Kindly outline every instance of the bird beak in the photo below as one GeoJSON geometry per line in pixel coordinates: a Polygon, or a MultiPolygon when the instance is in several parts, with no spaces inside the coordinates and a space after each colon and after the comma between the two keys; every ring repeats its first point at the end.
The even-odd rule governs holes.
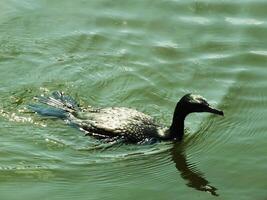
{"type": "Polygon", "coordinates": [[[216,109],[212,107],[208,107],[206,112],[208,112],[219,115],[224,116],[224,115],[223,111],[219,110],[216,109]]]}

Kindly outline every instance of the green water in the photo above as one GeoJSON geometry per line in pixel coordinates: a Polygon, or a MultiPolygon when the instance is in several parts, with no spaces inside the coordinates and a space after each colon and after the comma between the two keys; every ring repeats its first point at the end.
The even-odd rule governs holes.
{"type": "Polygon", "coordinates": [[[0,5],[0,183],[0,195],[2,200],[43,199],[78,199],[149,199],[153,200],[170,199],[217,199],[262,200],[267,198],[267,129],[265,108],[267,104],[266,88],[267,38],[266,1],[258,0],[221,1],[203,0],[167,0],[161,1],[91,0],[63,1],[41,0],[1,0],[0,5]],[[169,125],[171,120],[174,107],[180,97],[189,92],[200,94],[225,112],[225,117],[214,116],[207,114],[194,114],[187,118],[186,125],[190,130],[184,142],[175,144],[168,142],[151,145],[124,145],[101,149],[95,148],[98,142],[59,121],[43,119],[27,111],[25,107],[34,97],[55,90],[61,90],[75,97],[82,105],[105,106],[125,106],[135,108],[152,116],[164,124],[169,125]]]}

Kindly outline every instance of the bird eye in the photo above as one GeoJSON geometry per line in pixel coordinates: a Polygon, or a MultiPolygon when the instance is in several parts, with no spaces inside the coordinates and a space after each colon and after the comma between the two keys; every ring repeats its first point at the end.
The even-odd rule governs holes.
{"type": "Polygon", "coordinates": [[[202,104],[206,106],[209,106],[209,104],[206,100],[202,98],[198,98],[197,100],[198,100],[200,104],[202,104]]]}

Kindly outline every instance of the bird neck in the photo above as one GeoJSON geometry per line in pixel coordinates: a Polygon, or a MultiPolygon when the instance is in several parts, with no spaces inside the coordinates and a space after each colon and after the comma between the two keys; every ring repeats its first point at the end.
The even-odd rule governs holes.
{"type": "Polygon", "coordinates": [[[170,137],[173,139],[182,140],[182,139],[184,135],[184,121],[188,113],[184,109],[186,108],[183,108],[182,103],[178,102],[175,109],[173,116],[172,125],[171,123],[170,130],[170,137]]]}

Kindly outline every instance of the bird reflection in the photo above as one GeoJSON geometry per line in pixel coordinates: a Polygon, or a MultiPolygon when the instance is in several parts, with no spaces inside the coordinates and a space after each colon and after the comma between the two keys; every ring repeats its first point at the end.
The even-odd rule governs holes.
{"type": "Polygon", "coordinates": [[[213,186],[211,186],[209,182],[205,179],[204,174],[200,172],[191,164],[187,161],[185,153],[185,143],[176,142],[175,141],[174,146],[171,150],[171,153],[172,159],[175,164],[176,168],[180,173],[182,178],[187,181],[187,186],[194,188],[197,190],[202,191],[208,192],[212,195],[217,196],[219,196],[217,192],[217,188],[213,186]]]}

